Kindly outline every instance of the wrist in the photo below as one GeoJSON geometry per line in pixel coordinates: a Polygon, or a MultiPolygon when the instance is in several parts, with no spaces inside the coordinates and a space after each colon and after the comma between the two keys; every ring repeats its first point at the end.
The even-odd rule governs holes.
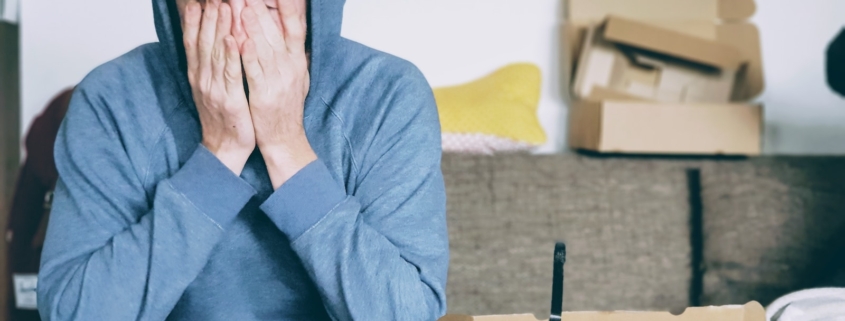
{"type": "Polygon", "coordinates": [[[233,172],[236,176],[240,176],[252,150],[244,147],[225,147],[217,146],[203,142],[203,145],[222,163],[233,172]]]}
{"type": "Polygon", "coordinates": [[[318,157],[309,144],[275,144],[273,145],[263,145],[259,146],[272,182],[274,189],[281,187],[284,183],[309,164],[317,160],[318,157]]]}

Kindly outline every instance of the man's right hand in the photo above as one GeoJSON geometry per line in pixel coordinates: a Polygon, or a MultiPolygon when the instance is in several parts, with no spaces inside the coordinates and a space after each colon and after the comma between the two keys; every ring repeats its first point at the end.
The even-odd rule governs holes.
{"type": "Polygon", "coordinates": [[[219,158],[218,159],[237,175],[241,173],[248,158],[256,146],[255,133],[244,88],[239,48],[232,34],[233,14],[230,6],[220,0],[210,0],[206,3],[204,13],[200,4],[196,0],[192,0],[186,7],[183,21],[184,45],[187,57],[188,76],[196,106],[202,126],[203,145],[219,158]]]}

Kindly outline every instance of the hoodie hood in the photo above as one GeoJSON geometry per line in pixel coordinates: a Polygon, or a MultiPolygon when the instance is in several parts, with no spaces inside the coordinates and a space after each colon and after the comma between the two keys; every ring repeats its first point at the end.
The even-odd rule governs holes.
{"type": "MultiPolygon", "coordinates": [[[[329,47],[331,43],[340,39],[343,9],[346,0],[307,0],[309,4],[308,9],[308,37],[310,42],[308,46],[311,52],[310,76],[312,80],[310,92],[315,92],[318,88],[324,58],[327,54],[325,48],[329,47]]],[[[190,86],[187,79],[187,66],[182,37],[181,21],[176,4],[176,0],[152,0],[156,30],[163,56],[168,63],[168,67],[179,81],[181,89],[187,100],[192,103],[190,86]]]]}

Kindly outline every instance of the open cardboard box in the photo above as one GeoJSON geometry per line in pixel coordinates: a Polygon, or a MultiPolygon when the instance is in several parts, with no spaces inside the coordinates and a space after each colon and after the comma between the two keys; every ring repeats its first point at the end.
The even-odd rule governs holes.
{"type": "MultiPolygon", "coordinates": [[[[676,315],[666,312],[629,312],[625,311],[611,312],[564,312],[560,317],[560,321],[765,321],[766,315],[762,306],[756,302],[751,302],[743,306],[704,307],[698,308],[689,308],[682,314],[676,315]]],[[[519,315],[479,316],[447,315],[439,321],[538,321],[533,314],[519,315]]]]}
{"type": "Polygon", "coordinates": [[[566,0],[566,21],[562,31],[564,82],[570,98],[570,110],[569,143],[572,148],[609,153],[660,154],[690,154],[757,155],[761,152],[763,124],[762,106],[748,103],[764,89],[758,29],[745,21],[755,12],[754,0],[566,0]],[[730,88],[729,103],[721,99],[711,103],[658,102],[654,99],[608,86],[590,86],[578,93],[575,80],[584,41],[591,26],[606,25],[608,17],[616,17],[625,28],[616,28],[615,40],[647,42],[655,46],[654,37],[638,37],[637,30],[650,32],[666,28],[676,31],[673,40],[656,43],[688,55],[700,55],[701,51],[683,51],[691,44],[711,43],[716,50],[707,54],[711,60],[698,62],[725,69],[741,64],[730,88]],[[739,57],[731,49],[738,50],[739,57]]]}
{"type": "Polygon", "coordinates": [[[573,94],[580,100],[596,100],[607,99],[593,91],[606,92],[610,91],[654,101],[671,102],[705,102],[726,103],[730,101],[737,74],[747,61],[735,47],[713,40],[706,39],[623,17],[609,16],[603,23],[594,25],[588,29],[579,59],[580,63],[574,77],[573,94]]]}

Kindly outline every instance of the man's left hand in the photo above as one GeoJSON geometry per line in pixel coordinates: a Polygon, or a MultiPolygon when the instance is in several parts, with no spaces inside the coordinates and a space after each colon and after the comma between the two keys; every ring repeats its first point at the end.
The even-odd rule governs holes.
{"type": "Polygon", "coordinates": [[[241,51],[246,78],[249,88],[249,104],[256,135],[256,142],[263,155],[273,186],[277,189],[300,170],[318,158],[307,139],[303,124],[304,102],[309,90],[310,80],[305,44],[307,30],[305,1],[293,0],[277,0],[278,11],[268,9],[264,0],[248,0],[242,14],[242,19],[247,38],[242,42],[241,51]],[[273,18],[277,11],[279,20],[273,18]]]}

